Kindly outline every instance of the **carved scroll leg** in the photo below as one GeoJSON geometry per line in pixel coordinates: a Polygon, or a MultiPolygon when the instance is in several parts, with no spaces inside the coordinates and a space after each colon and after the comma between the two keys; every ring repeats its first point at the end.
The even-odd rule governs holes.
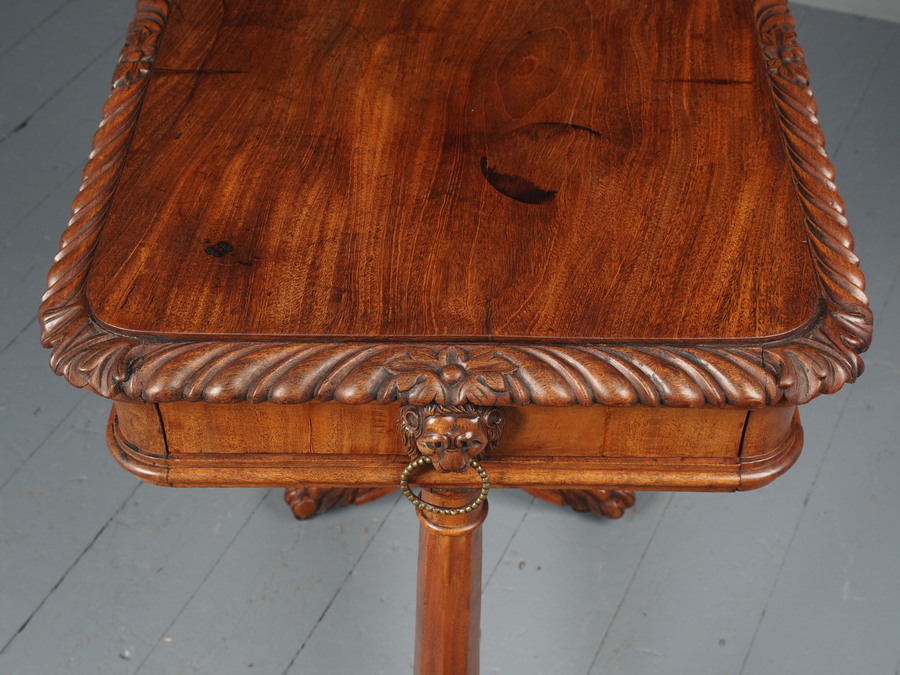
{"type": "MultiPolygon", "coordinates": [[[[469,513],[448,516],[419,511],[420,527],[417,598],[416,639],[414,671],[417,675],[477,675],[479,667],[482,547],[482,525],[487,513],[486,502],[469,513]]],[[[421,498],[437,507],[454,508],[470,503],[479,490],[422,489],[421,498]]]]}
{"type": "Polygon", "coordinates": [[[286,488],[284,495],[284,500],[290,507],[295,517],[300,520],[305,520],[321,514],[332,508],[346,506],[351,504],[360,505],[373,501],[392,492],[396,488],[286,488]]]}
{"type": "Polygon", "coordinates": [[[579,512],[589,512],[598,517],[619,518],[624,514],[625,509],[635,505],[635,492],[631,490],[581,490],[571,489],[557,490],[525,489],[525,491],[540,499],[562,506],[568,506],[579,512]]]}

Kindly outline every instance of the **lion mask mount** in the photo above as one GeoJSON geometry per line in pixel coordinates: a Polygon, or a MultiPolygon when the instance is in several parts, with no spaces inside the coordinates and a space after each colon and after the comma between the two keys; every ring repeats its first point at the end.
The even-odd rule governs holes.
{"type": "Polygon", "coordinates": [[[420,455],[430,457],[435,469],[446,472],[457,472],[465,470],[473,459],[479,459],[497,444],[502,428],[502,421],[499,409],[468,404],[456,406],[446,406],[434,404],[420,406],[406,405],[401,409],[400,426],[409,456],[413,460],[420,455]]]}

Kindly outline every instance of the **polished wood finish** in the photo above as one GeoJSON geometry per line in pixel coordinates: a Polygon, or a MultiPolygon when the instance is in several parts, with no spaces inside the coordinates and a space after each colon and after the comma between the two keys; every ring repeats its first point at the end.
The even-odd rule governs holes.
{"type": "Polygon", "coordinates": [[[75,384],[119,400],[301,403],[312,400],[498,405],[764,406],[833,392],[858,375],[871,334],[871,314],[820,129],[792,21],[781,2],[710,0],[692,3],[571,3],[552,18],[532,3],[413,3],[323,4],[142,0],[128,41],[40,313],[44,344],[53,348],[52,367],[75,384]]]}
{"type": "Polygon", "coordinates": [[[755,338],[779,335],[804,327],[817,313],[818,291],[803,239],[803,217],[781,144],[755,34],[730,27],[752,25],[752,8],[745,2],[659,3],[558,2],[545,6],[524,0],[504,4],[437,0],[318,3],[196,0],[175,3],[179,13],[162,42],[129,156],[88,278],[88,299],[99,322],[117,331],[170,337],[254,335],[342,338],[545,340],[755,338]]]}
{"type": "MultiPolygon", "coordinates": [[[[203,404],[177,402],[145,407],[158,410],[157,423],[163,426],[170,453],[231,453],[364,454],[387,455],[403,460],[406,441],[399,423],[402,407],[394,404],[382,405],[345,406],[330,402],[284,406],[273,404],[203,404]]],[[[504,427],[502,443],[490,450],[493,457],[498,453],[537,457],[567,456],[680,457],[738,457],[740,438],[749,411],[730,408],[672,409],[652,409],[645,407],[612,408],[603,406],[555,408],[531,406],[503,408],[504,427]]],[[[751,411],[754,416],[790,419],[794,406],[781,406],[751,411]]],[[[778,435],[773,428],[770,435],[754,437],[761,453],[778,435]]],[[[136,404],[116,402],[118,416],[134,414],[136,404]]]]}
{"type": "MultiPolygon", "coordinates": [[[[424,451],[410,409],[435,440],[472,453],[448,458],[435,450],[431,470],[415,477],[430,502],[467,503],[478,479],[458,470],[480,455],[495,487],[522,487],[543,498],[606,515],[619,515],[637,489],[739,490],[760,487],[790,467],[803,445],[797,406],[856,379],[871,337],[872,318],[791,18],[782,0],[486,2],[433,0],[411,2],[140,0],[39,314],[54,371],[114,401],[107,441],[118,462],[142,478],[165,486],[288,486],[294,512],[305,518],[333,505],[373,498],[394,486],[409,457],[424,451]],[[476,409],[503,417],[503,441],[487,432],[486,413],[462,415],[476,409]]],[[[477,673],[481,524],[486,507],[455,517],[422,513],[416,669],[424,673],[477,673]]]]}
{"type": "MultiPolygon", "coordinates": [[[[479,661],[482,553],[482,524],[487,515],[489,504],[485,503],[471,513],[461,516],[447,516],[419,511],[420,526],[414,671],[418,675],[478,675],[479,661]]],[[[478,490],[424,489],[421,495],[425,501],[447,509],[471,503],[478,490]]]]}

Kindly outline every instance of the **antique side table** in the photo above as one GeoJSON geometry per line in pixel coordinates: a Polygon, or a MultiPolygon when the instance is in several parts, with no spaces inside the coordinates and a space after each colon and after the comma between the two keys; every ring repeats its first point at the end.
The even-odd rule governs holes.
{"type": "Polygon", "coordinates": [[[477,672],[481,529],[489,486],[526,489],[543,498],[613,517],[632,502],[632,490],[746,490],[768,483],[792,464],[803,444],[797,406],[857,378],[871,335],[871,316],[790,15],[780,0],[506,2],[347,0],[140,0],[39,313],[55,372],[114,401],[107,441],[118,462],[145,480],[167,486],[282,486],[299,518],[403,488],[421,517],[416,670],[427,673],[477,672]]]}

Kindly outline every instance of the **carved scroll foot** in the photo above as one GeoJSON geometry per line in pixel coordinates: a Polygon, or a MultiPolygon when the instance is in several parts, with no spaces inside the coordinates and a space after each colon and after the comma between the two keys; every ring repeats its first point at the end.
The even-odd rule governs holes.
{"type": "Polygon", "coordinates": [[[543,500],[562,506],[568,506],[579,512],[589,512],[598,517],[603,517],[615,519],[622,516],[626,508],[633,506],[635,499],[634,490],[581,490],[571,489],[557,490],[525,489],[528,493],[543,500]]]}
{"type": "Polygon", "coordinates": [[[395,488],[286,488],[284,495],[284,500],[290,507],[295,517],[300,520],[305,520],[321,514],[332,508],[347,506],[351,504],[360,505],[373,501],[392,492],[395,488]]]}

